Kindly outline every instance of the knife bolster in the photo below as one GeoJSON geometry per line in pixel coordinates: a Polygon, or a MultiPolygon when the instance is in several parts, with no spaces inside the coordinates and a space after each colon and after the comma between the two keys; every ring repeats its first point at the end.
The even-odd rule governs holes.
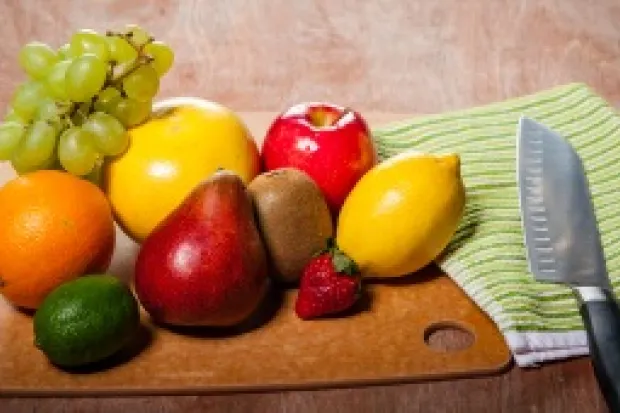
{"type": "Polygon", "coordinates": [[[612,294],[604,289],[600,287],[588,286],[578,286],[573,288],[574,291],[580,303],[593,302],[613,300],[612,294]]]}

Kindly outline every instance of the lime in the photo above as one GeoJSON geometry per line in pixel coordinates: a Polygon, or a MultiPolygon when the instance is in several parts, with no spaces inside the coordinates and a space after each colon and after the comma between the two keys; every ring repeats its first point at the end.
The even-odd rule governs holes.
{"type": "Polygon", "coordinates": [[[48,358],[53,363],[62,367],[76,367],[100,361],[112,355],[124,347],[138,329],[139,325],[139,307],[137,301],[128,286],[114,276],[93,274],[84,276],[59,286],[46,297],[34,316],[34,330],[35,344],[48,358]]]}

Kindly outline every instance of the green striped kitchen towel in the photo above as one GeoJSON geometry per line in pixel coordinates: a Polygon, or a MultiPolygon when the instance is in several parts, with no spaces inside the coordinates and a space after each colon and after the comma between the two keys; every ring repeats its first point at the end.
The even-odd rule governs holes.
{"type": "Polygon", "coordinates": [[[499,326],[519,366],[534,366],[546,361],[588,354],[587,342],[576,301],[568,287],[535,282],[528,270],[521,226],[516,181],[516,134],[519,117],[525,115],[541,122],[565,136],[582,156],[590,183],[609,271],[616,294],[620,285],[620,163],[620,119],[615,109],[583,84],[569,84],[535,94],[481,107],[438,115],[426,116],[377,128],[373,131],[382,160],[410,147],[432,153],[456,152],[461,155],[462,174],[467,193],[465,212],[459,229],[438,264],[499,326]]]}

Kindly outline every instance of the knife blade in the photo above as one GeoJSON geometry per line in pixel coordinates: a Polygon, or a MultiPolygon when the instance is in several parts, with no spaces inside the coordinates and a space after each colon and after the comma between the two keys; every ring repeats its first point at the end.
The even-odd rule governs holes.
{"type": "Polygon", "coordinates": [[[530,118],[524,116],[519,119],[517,138],[517,174],[519,202],[526,254],[529,269],[537,281],[566,284],[572,288],[579,302],[579,309],[586,329],[592,364],[602,392],[611,411],[620,413],[620,313],[608,275],[598,226],[587,177],[582,160],[570,143],[559,134],[530,118]]]}

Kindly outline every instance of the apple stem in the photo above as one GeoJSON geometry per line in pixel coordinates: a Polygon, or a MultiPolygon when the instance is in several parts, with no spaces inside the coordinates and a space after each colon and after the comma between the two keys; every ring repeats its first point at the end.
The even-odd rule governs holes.
{"type": "Polygon", "coordinates": [[[350,108],[344,108],[343,112],[339,114],[333,112],[329,110],[325,110],[321,109],[311,114],[309,120],[314,126],[321,127],[329,126],[330,127],[335,125],[342,119],[349,114],[353,112],[350,108]]]}

